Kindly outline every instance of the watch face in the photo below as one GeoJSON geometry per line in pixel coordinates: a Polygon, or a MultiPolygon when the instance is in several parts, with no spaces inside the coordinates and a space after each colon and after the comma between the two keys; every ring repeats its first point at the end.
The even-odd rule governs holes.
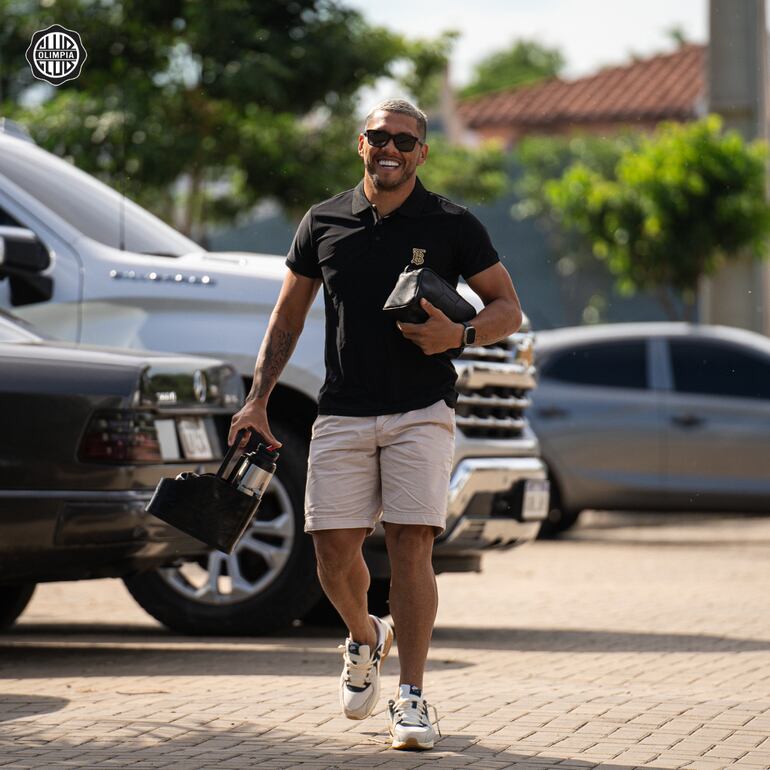
{"type": "Polygon", "coordinates": [[[474,343],[476,338],[476,332],[475,327],[469,325],[465,327],[464,337],[464,341],[466,345],[470,345],[474,343]]]}

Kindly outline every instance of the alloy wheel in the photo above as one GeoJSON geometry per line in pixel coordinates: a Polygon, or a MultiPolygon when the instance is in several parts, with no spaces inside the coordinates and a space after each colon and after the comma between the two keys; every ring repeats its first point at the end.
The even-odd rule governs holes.
{"type": "Polygon", "coordinates": [[[278,477],[274,475],[254,519],[231,555],[214,549],[196,559],[158,570],[158,574],[175,590],[187,598],[200,603],[214,605],[232,604],[246,600],[262,592],[279,577],[290,557],[296,540],[295,512],[288,491],[278,477]]]}

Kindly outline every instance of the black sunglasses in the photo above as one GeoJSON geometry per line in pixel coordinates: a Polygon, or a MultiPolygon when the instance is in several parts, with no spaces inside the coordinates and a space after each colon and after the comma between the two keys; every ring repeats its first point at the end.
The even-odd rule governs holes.
{"type": "Polygon", "coordinates": [[[406,133],[399,133],[395,135],[383,130],[378,130],[370,129],[363,132],[369,144],[374,147],[381,148],[386,147],[390,140],[392,139],[396,148],[400,151],[407,152],[411,152],[417,143],[421,145],[424,143],[413,135],[406,133]]]}

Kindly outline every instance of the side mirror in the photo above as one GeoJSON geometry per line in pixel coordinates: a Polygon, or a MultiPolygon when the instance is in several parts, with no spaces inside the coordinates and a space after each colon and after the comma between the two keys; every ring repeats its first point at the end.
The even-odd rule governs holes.
{"type": "Polygon", "coordinates": [[[46,249],[34,233],[26,228],[7,226],[0,226],[0,271],[4,271],[9,268],[33,273],[41,272],[50,266],[50,257],[46,249]]]}
{"type": "Polygon", "coordinates": [[[37,303],[49,300],[53,294],[53,279],[39,274],[49,267],[51,262],[49,252],[32,231],[25,228],[6,226],[0,226],[0,279],[10,278],[10,297],[12,305],[17,306],[37,303]]]}

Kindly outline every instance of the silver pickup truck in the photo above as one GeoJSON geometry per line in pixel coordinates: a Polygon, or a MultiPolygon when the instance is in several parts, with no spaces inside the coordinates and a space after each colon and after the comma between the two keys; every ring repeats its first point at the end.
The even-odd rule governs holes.
{"type": "MultiPolygon", "coordinates": [[[[109,187],[24,138],[0,131],[0,304],[55,337],[75,342],[213,356],[234,365],[248,387],[259,345],[287,268],[280,257],[248,253],[210,253],[109,187]]],[[[284,443],[276,478],[253,526],[231,557],[216,551],[179,559],[165,567],[129,576],[125,582],[142,606],[171,628],[188,632],[260,633],[301,618],[329,615],[316,579],[311,539],[302,534],[304,481],[310,429],[317,410],[316,397],[324,378],[322,297],[318,295],[295,351],[269,403],[271,426],[284,443]]],[[[527,424],[528,391],[534,386],[533,337],[527,328],[498,344],[467,349],[455,365],[458,371],[457,442],[448,503],[449,525],[434,547],[436,572],[478,570],[484,550],[509,548],[534,538],[548,510],[548,482],[535,437],[527,424]]],[[[372,612],[387,612],[388,562],[381,530],[368,540],[366,553],[373,577],[370,599],[372,612]]],[[[479,299],[464,285],[460,289],[480,308],[479,299]]]]}

